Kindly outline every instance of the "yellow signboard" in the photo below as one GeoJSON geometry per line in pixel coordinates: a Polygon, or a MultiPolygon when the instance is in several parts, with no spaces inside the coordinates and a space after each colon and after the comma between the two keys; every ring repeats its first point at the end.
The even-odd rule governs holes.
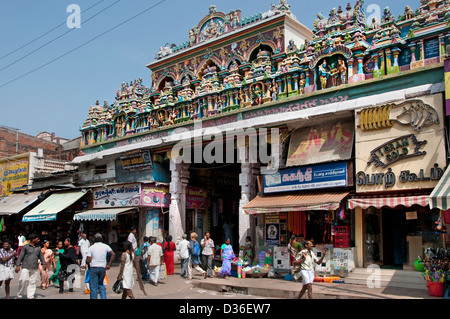
{"type": "Polygon", "coordinates": [[[22,158],[6,159],[0,160],[0,196],[9,196],[12,192],[20,190],[25,190],[27,186],[29,177],[29,156],[22,158]]]}

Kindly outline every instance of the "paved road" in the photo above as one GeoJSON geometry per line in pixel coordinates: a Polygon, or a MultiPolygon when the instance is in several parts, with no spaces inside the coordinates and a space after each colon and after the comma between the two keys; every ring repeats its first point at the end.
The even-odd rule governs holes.
{"type": "MultiPolygon", "coordinates": [[[[147,295],[146,297],[139,288],[138,282],[134,287],[133,291],[135,295],[136,299],[222,299],[268,299],[263,297],[231,293],[222,293],[194,287],[194,282],[203,280],[207,281],[211,278],[204,279],[193,271],[193,279],[189,281],[182,279],[179,275],[180,268],[177,264],[175,270],[175,275],[168,276],[155,287],[147,282],[144,285],[147,295]]],[[[74,293],[69,293],[59,294],[59,290],[53,283],[45,291],[38,287],[36,290],[36,299],[90,299],[88,295],[84,294],[84,276],[83,274],[80,287],[74,289],[74,293]]],[[[119,272],[119,264],[114,263],[112,268],[108,272],[108,276],[111,282],[107,287],[107,295],[108,299],[120,299],[121,295],[115,294],[112,290],[112,286],[119,272]]],[[[11,283],[11,298],[16,298],[18,284],[19,272],[15,277],[11,283]]],[[[6,299],[4,287],[0,287],[0,299],[6,299]]]]}

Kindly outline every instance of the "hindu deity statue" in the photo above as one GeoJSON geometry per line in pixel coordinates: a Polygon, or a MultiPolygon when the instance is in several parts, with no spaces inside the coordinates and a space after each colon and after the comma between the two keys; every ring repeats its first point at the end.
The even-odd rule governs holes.
{"type": "Polygon", "coordinates": [[[327,65],[327,61],[324,59],[322,64],[319,67],[319,76],[322,90],[327,88],[327,86],[328,78],[330,77],[330,73],[329,69],[327,65]]]}

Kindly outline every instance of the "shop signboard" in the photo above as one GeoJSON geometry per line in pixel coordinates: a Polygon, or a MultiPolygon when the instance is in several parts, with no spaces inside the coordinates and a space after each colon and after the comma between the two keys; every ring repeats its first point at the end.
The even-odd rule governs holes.
{"type": "Polygon", "coordinates": [[[264,193],[270,193],[305,190],[339,187],[348,186],[347,162],[336,162],[326,164],[305,166],[294,168],[285,169],[270,175],[264,175],[264,193]]]}
{"type": "Polygon", "coordinates": [[[354,123],[353,122],[332,123],[314,127],[310,127],[296,130],[293,132],[290,140],[288,156],[286,166],[288,167],[305,165],[331,161],[340,161],[350,159],[352,154],[354,138],[354,123]]]}
{"type": "Polygon", "coordinates": [[[141,186],[138,182],[134,184],[129,184],[115,185],[97,188],[94,189],[94,208],[100,208],[123,207],[135,207],[141,205],[141,186]]]}
{"type": "Polygon", "coordinates": [[[266,232],[265,241],[267,246],[278,246],[280,243],[280,224],[276,223],[266,223],[266,232]]]}
{"type": "Polygon", "coordinates": [[[443,94],[435,94],[402,101],[397,103],[377,106],[356,111],[355,145],[356,191],[361,192],[373,192],[416,189],[430,189],[434,188],[444,172],[446,166],[445,141],[443,106],[443,94]]]}
{"type": "Polygon", "coordinates": [[[144,150],[142,151],[136,152],[129,154],[121,155],[120,159],[123,167],[124,172],[125,171],[129,171],[145,169],[150,169],[153,167],[153,163],[151,154],[150,150],[144,150]]]}
{"type": "Polygon", "coordinates": [[[18,157],[4,159],[0,160],[0,196],[7,196],[11,195],[15,191],[24,190],[27,188],[29,177],[29,154],[25,157],[18,157]]]}
{"type": "Polygon", "coordinates": [[[141,189],[141,205],[147,207],[154,207],[169,208],[170,204],[170,196],[169,186],[164,185],[146,184],[142,184],[141,189]]]}
{"type": "Polygon", "coordinates": [[[186,208],[189,209],[206,209],[207,207],[207,193],[204,189],[196,187],[187,187],[186,190],[186,208]]]}
{"type": "Polygon", "coordinates": [[[152,208],[154,209],[149,209],[147,210],[146,219],[146,236],[149,237],[156,237],[158,241],[162,241],[162,229],[160,221],[160,210],[158,209],[152,208]]]}

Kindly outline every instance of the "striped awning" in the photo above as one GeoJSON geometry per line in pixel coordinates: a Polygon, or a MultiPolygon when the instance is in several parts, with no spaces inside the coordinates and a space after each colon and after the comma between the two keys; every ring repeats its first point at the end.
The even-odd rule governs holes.
{"type": "Polygon", "coordinates": [[[443,175],[429,197],[429,202],[430,208],[438,208],[442,210],[448,210],[450,207],[450,169],[447,168],[443,175]]]}
{"type": "Polygon", "coordinates": [[[321,192],[318,193],[283,195],[258,196],[243,207],[245,213],[248,214],[274,213],[279,212],[298,211],[321,210],[338,210],[342,201],[350,192],[321,192]]]}
{"type": "Polygon", "coordinates": [[[394,207],[401,206],[410,207],[414,205],[419,205],[424,207],[428,206],[429,200],[429,195],[421,195],[399,196],[400,195],[392,196],[381,195],[379,196],[360,196],[353,198],[348,199],[348,208],[351,209],[358,207],[365,209],[372,207],[378,208],[387,207],[396,208],[394,207]]]}
{"type": "Polygon", "coordinates": [[[122,208],[114,208],[96,209],[90,210],[80,213],[75,214],[73,218],[76,221],[109,221],[116,220],[118,215],[124,213],[128,213],[136,210],[136,207],[124,207],[122,208]]]}

